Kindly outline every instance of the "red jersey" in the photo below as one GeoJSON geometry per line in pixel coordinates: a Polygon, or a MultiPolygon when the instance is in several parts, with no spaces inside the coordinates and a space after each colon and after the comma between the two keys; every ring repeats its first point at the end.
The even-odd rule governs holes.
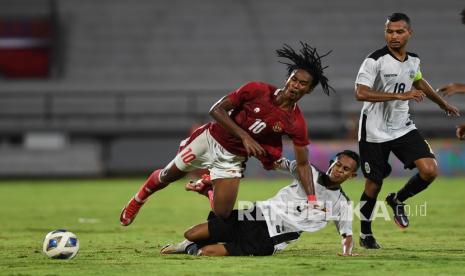
{"type": "MultiPolygon", "coordinates": [[[[280,91],[275,87],[266,83],[256,82],[250,82],[241,87],[227,96],[235,106],[230,115],[234,122],[247,132],[256,141],[265,149],[268,155],[259,159],[266,169],[271,169],[273,162],[280,158],[282,154],[282,135],[288,135],[296,146],[305,146],[309,144],[306,123],[301,111],[297,105],[290,111],[282,109],[276,104],[276,98],[280,91]]],[[[216,122],[210,125],[210,133],[225,149],[234,154],[244,156],[248,155],[240,139],[236,137],[216,122]]]]}

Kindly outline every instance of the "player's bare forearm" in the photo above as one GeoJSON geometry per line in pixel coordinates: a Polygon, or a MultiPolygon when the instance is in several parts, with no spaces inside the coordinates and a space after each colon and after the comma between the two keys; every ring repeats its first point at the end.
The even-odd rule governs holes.
{"type": "Polygon", "coordinates": [[[209,113],[212,118],[232,134],[237,137],[241,139],[248,134],[233,121],[229,116],[228,112],[234,108],[234,106],[227,96],[226,96],[212,106],[209,113]]]}
{"type": "Polygon", "coordinates": [[[425,95],[421,90],[413,90],[400,93],[391,93],[380,91],[376,91],[365,85],[357,84],[356,93],[356,98],[358,101],[377,102],[383,102],[395,100],[401,100],[403,101],[414,100],[418,102],[422,101],[425,95]]]}
{"type": "Polygon", "coordinates": [[[306,146],[298,146],[294,145],[294,149],[296,160],[296,170],[303,188],[307,195],[315,195],[315,190],[314,188],[312,172],[309,165],[308,158],[308,150],[306,146]]]}
{"type": "Polygon", "coordinates": [[[373,90],[369,87],[364,85],[358,84],[357,85],[355,93],[356,99],[359,101],[378,102],[382,102],[395,100],[399,100],[399,94],[389,93],[378,91],[373,90]]]}
{"type": "Polygon", "coordinates": [[[312,179],[312,173],[308,165],[309,164],[305,165],[297,165],[296,168],[298,174],[301,181],[301,183],[307,195],[315,195],[314,187],[312,179]]]}
{"type": "Polygon", "coordinates": [[[234,105],[228,97],[229,96],[224,96],[221,100],[214,104],[209,113],[219,124],[229,132],[241,140],[246,151],[249,156],[261,156],[266,155],[265,151],[261,145],[256,142],[249,134],[233,121],[229,115],[228,112],[234,108],[234,105]]]}
{"type": "Polygon", "coordinates": [[[445,96],[451,96],[457,93],[464,93],[465,95],[465,84],[457,83],[450,83],[450,84],[443,86],[437,90],[445,96]]]}
{"type": "Polygon", "coordinates": [[[449,115],[457,116],[461,116],[459,111],[455,106],[451,105],[436,93],[426,80],[422,79],[413,83],[413,86],[418,89],[423,91],[428,98],[435,103],[449,115]]]}
{"type": "Polygon", "coordinates": [[[412,85],[417,89],[423,91],[423,92],[429,99],[437,104],[443,109],[447,106],[447,102],[438,95],[426,80],[422,79],[421,80],[415,81],[412,85]]]}

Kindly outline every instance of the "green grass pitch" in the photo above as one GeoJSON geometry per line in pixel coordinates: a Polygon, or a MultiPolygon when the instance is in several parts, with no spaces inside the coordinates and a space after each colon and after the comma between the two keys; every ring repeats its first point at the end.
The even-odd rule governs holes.
{"type": "MultiPolygon", "coordinates": [[[[205,273],[209,275],[258,275],[353,275],[406,275],[452,275],[465,274],[465,178],[439,178],[428,190],[408,201],[412,207],[411,226],[406,230],[399,230],[392,221],[376,220],[374,224],[374,232],[383,249],[379,250],[363,250],[358,245],[359,221],[354,220],[355,250],[363,256],[349,258],[336,256],[340,249],[340,239],[331,222],[324,230],[314,233],[305,233],[302,238],[284,251],[269,257],[196,257],[184,255],[163,256],[159,254],[160,248],[167,243],[181,241],[184,229],[205,219],[210,205],[205,198],[183,190],[184,181],[175,183],[153,196],[144,207],[132,226],[126,227],[119,226],[119,214],[122,207],[141,184],[144,179],[62,180],[48,180],[0,181],[0,275],[199,275],[205,273]],[[65,228],[77,234],[81,245],[81,250],[75,259],[66,261],[48,259],[41,251],[42,240],[46,233],[59,228],[65,228]],[[426,203],[426,215],[422,216],[413,206],[424,206],[426,203]]],[[[243,179],[239,199],[252,201],[271,197],[282,186],[289,184],[290,179],[257,180],[243,179]]],[[[344,184],[344,189],[350,198],[357,202],[363,187],[361,178],[344,184]]],[[[403,180],[387,179],[379,198],[384,198],[388,192],[395,191],[403,184],[403,180]]]]}

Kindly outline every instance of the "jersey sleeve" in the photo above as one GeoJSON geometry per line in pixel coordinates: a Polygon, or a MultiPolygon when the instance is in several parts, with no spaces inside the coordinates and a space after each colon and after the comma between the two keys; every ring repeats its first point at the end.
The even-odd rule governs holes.
{"type": "MultiPolygon", "coordinates": [[[[288,160],[287,158],[283,157],[282,158],[278,160],[277,165],[278,163],[278,167],[275,168],[275,170],[290,175],[296,180],[300,182],[300,178],[296,169],[297,168],[297,164],[296,160],[288,160]]],[[[315,184],[317,180],[319,175],[319,171],[312,165],[310,167],[314,178],[313,180],[315,184]]]]}
{"type": "Polygon", "coordinates": [[[343,200],[340,202],[339,215],[339,219],[335,221],[335,225],[339,234],[342,236],[343,235],[353,235],[352,226],[353,217],[351,211],[350,204],[347,200],[343,200]]]}
{"type": "Polygon", "coordinates": [[[422,79],[422,73],[420,68],[420,64],[418,64],[417,71],[416,70],[414,78],[413,81],[415,81],[413,82],[418,81],[422,79]]]}
{"type": "Polygon", "coordinates": [[[378,71],[377,61],[371,58],[366,58],[362,64],[357,75],[357,77],[355,83],[367,86],[371,88],[373,87],[378,71]]]}
{"type": "Polygon", "coordinates": [[[294,128],[292,133],[289,133],[289,136],[292,140],[294,145],[299,146],[306,146],[310,144],[309,140],[307,126],[305,120],[301,114],[297,119],[296,121],[295,128],[294,128]]]}
{"type": "Polygon", "coordinates": [[[276,170],[293,176],[294,178],[298,178],[296,170],[296,162],[295,160],[291,161],[286,158],[282,157],[282,158],[278,160],[278,167],[276,167],[276,170]]]}
{"type": "Polygon", "coordinates": [[[414,81],[418,81],[422,79],[422,74],[420,70],[419,69],[416,73],[413,81],[416,82],[414,81]]]}
{"type": "Polygon", "coordinates": [[[249,82],[240,87],[236,90],[227,95],[229,96],[228,97],[235,107],[243,106],[242,105],[243,103],[251,100],[256,97],[257,97],[258,93],[258,91],[256,91],[260,89],[261,84],[257,82],[249,82]]]}

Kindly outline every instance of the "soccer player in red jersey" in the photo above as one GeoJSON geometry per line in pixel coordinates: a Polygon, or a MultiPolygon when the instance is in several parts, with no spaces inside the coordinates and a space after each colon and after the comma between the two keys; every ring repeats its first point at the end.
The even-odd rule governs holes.
{"type": "Polygon", "coordinates": [[[209,113],[215,121],[199,127],[191,136],[181,142],[177,156],[163,169],[155,170],[121,212],[120,221],[124,227],[133,222],[139,210],[150,195],[184,176],[190,171],[203,168],[209,169],[214,188],[212,198],[212,210],[219,217],[228,218],[236,201],[240,181],[248,157],[253,156],[259,159],[266,169],[273,169],[273,163],[282,156],[282,135],[288,135],[293,141],[298,174],[311,205],[315,204],[316,200],[311,172],[308,165],[308,134],[305,119],[296,103],[320,83],[326,95],[332,89],[323,73],[321,58],[330,53],[320,56],[314,48],[301,42],[302,47],[298,53],[288,45],[276,51],[278,57],[287,59],[291,62],[281,62],[288,67],[288,76],[283,88],[260,82],[250,82],[224,97],[214,104],[209,113]]]}

